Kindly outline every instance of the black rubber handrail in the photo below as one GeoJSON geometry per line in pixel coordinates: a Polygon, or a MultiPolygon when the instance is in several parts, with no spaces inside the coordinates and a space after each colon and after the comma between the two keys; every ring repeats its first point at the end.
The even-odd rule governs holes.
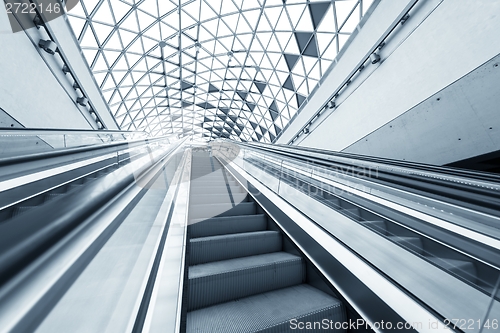
{"type": "MultiPolygon", "coordinates": [[[[425,177],[414,174],[399,173],[378,169],[376,178],[364,176],[357,174],[358,177],[403,190],[424,195],[440,200],[454,204],[459,204],[466,207],[496,216],[500,216],[500,191],[476,186],[429,177],[425,177]]],[[[357,171],[350,168],[365,168],[355,164],[344,162],[339,162],[326,158],[316,157],[306,154],[309,150],[287,147],[286,150],[263,144],[237,143],[243,146],[260,151],[265,151],[280,156],[284,156],[297,160],[304,161],[327,167],[339,167],[348,174],[357,171]]],[[[350,159],[360,159],[355,156],[346,154],[350,159]]],[[[325,154],[339,157],[337,153],[327,152],[331,154],[325,154]]],[[[416,164],[422,167],[426,165],[423,164],[416,164]]],[[[463,170],[457,169],[460,173],[463,170]]],[[[377,159],[385,161],[384,159],[377,159]]]]}
{"type": "MultiPolygon", "coordinates": [[[[323,150],[298,147],[287,147],[273,146],[262,144],[239,143],[241,145],[256,149],[262,149],[272,153],[279,154],[309,162],[327,164],[336,164],[364,169],[367,166],[358,165],[348,162],[334,161],[325,157],[313,157],[305,153],[312,153],[310,152],[331,156],[370,162],[381,164],[385,166],[402,167],[416,169],[423,172],[435,172],[450,176],[458,176],[468,178],[474,178],[474,180],[482,180],[496,183],[500,182],[500,176],[490,173],[472,171],[448,167],[444,167],[412,162],[406,162],[389,159],[373,157],[361,155],[333,152],[323,150]]],[[[398,175],[406,177],[422,177],[422,175],[404,173],[396,173],[398,175]]],[[[468,186],[466,188],[471,188],[482,189],[476,186],[451,182],[452,184],[468,186]]],[[[447,182],[444,180],[426,176],[425,179],[429,179],[436,182],[447,182]]],[[[387,170],[377,169],[378,172],[382,172],[389,173],[387,170]]],[[[493,192],[500,194],[500,191],[493,192]]],[[[395,172],[389,172],[395,174],[395,172]]]]}

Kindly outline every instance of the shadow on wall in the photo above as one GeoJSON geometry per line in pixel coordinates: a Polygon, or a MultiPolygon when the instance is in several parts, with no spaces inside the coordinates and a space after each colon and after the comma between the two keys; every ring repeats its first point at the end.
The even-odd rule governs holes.
{"type": "Polygon", "coordinates": [[[470,158],[451,163],[445,166],[464,169],[495,173],[500,174],[500,150],[493,152],[470,158]]]}

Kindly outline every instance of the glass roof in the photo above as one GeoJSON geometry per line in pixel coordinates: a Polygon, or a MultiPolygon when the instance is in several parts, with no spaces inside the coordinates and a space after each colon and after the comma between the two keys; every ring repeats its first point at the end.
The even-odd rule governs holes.
{"type": "Polygon", "coordinates": [[[68,13],[69,20],[82,48],[85,57],[121,130],[143,130],[154,136],[175,134],[209,138],[222,137],[245,141],[272,142],[296,112],[316,85],[359,22],[373,0],[335,0],[328,1],[268,0],[80,0],[79,4],[68,13]]]}

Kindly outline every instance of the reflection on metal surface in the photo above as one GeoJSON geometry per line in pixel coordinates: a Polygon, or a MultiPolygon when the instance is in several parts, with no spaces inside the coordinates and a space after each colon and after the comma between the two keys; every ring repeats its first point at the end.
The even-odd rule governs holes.
{"type": "Polygon", "coordinates": [[[157,273],[153,281],[154,285],[151,295],[143,325],[141,332],[179,332],[180,326],[181,307],[184,277],[184,270],[186,246],[186,237],[188,210],[189,192],[189,182],[191,166],[191,152],[188,148],[184,154],[183,160],[180,165],[175,194],[169,193],[167,197],[170,195],[171,204],[168,216],[163,215],[163,219],[167,216],[168,231],[162,247],[158,247],[159,263],[157,269],[157,273]]]}
{"type": "MultiPolygon", "coordinates": [[[[136,185],[132,176],[133,171],[153,167],[152,172],[147,173],[141,172],[139,182],[146,184],[154,179],[161,162],[167,157],[158,150],[154,154],[157,165],[151,165],[150,156],[140,158],[111,174],[100,179],[82,190],[83,199],[69,202],[52,213],[57,217],[46,222],[43,215],[36,222],[41,225],[39,231],[35,230],[30,238],[12,248],[6,253],[2,253],[2,265],[8,264],[9,260],[4,260],[11,252],[18,256],[24,253],[26,247],[30,248],[49,236],[53,236],[48,250],[40,250],[39,256],[24,266],[22,271],[3,284],[0,289],[0,332],[21,331],[30,331],[41,322],[56,302],[84,269],[88,263],[121,224],[124,214],[128,213],[145,189],[136,185]],[[73,220],[77,217],[77,210],[90,203],[94,204],[95,210],[91,212],[89,217],[75,225],[73,220]],[[112,187],[127,186],[119,195],[104,202],[99,201],[112,187]],[[65,234],[61,235],[60,227],[69,227],[64,217],[72,221],[72,228],[65,234]],[[58,233],[61,238],[54,238],[58,233]],[[63,216],[56,216],[60,212],[63,216]]],[[[17,264],[23,264],[26,262],[18,260],[17,264]]],[[[76,311],[75,315],[84,313],[76,311]]],[[[52,333],[55,329],[49,329],[52,333]]],[[[106,264],[108,268],[113,267],[106,264]]]]}

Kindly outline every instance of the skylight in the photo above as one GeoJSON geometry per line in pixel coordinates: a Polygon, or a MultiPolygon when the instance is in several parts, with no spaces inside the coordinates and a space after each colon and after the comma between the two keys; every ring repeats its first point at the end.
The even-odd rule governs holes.
{"type": "Polygon", "coordinates": [[[80,0],[79,4],[68,13],[69,20],[79,41],[85,57],[121,130],[143,130],[154,136],[177,134],[181,136],[191,135],[208,138],[222,137],[245,141],[272,142],[307,98],[356,27],[373,0],[300,1],[296,0],[181,0],[80,0]]]}

